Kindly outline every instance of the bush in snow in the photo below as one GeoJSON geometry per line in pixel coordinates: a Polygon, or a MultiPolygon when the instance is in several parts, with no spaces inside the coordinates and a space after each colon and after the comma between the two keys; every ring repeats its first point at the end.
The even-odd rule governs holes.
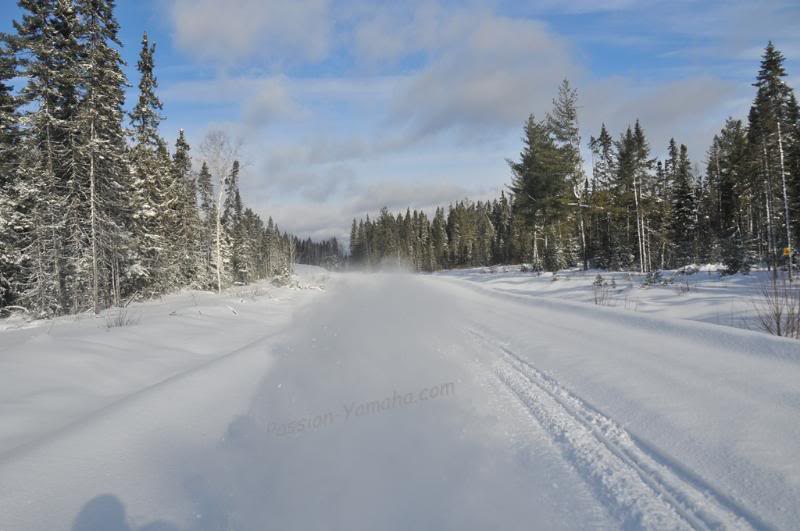
{"type": "Polygon", "coordinates": [[[688,279],[682,279],[676,284],[675,288],[678,295],[684,295],[692,291],[693,288],[688,279]]]}
{"type": "Polygon", "coordinates": [[[113,311],[109,310],[106,314],[106,325],[108,329],[119,327],[131,326],[138,323],[138,319],[129,314],[128,309],[124,307],[119,307],[113,311]]]}
{"type": "Polygon", "coordinates": [[[592,284],[593,290],[593,298],[596,305],[608,306],[611,305],[612,299],[611,297],[612,293],[612,287],[616,286],[612,279],[612,285],[604,279],[601,274],[597,274],[592,284]]]}
{"type": "Polygon", "coordinates": [[[785,279],[775,280],[761,285],[760,294],[754,298],[753,303],[757,319],[757,325],[762,330],[773,335],[800,339],[800,287],[791,285],[785,279]]]}
{"type": "Polygon", "coordinates": [[[647,273],[643,282],[643,286],[651,286],[663,284],[664,282],[661,272],[657,270],[651,271],[647,273]]]}

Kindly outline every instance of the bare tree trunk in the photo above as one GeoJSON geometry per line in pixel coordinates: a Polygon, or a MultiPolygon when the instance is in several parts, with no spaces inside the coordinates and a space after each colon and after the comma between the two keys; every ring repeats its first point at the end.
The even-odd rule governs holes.
{"type": "Polygon", "coordinates": [[[637,240],[638,240],[639,258],[640,272],[645,273],[644,251],[642,233],[642,221],[640,217],[639,196],[638,197],[637,179],[634,174],[633,184],[636,214],[637,240]]]}
{"type": "Polygon", "coordinates": [[[200,146],[200,150],[206,158],[213,174],[218,176],[220,183],[220,189],[216,217],[216,245],[217,285],[218,293],[221,293],[222,281],[222,229],[221,225],[222,207],[222,201],[225,191],[225,186],[226,177],[230,171],[231,165],[238,156],[240,143],[231,141],[227,134],[222,131],[210,131],[200,146]]]}
{"type": "Polygon", "coordinates": [[[220,182],[220,191],[218,200],[216,220],[216,261],[217,269],[216,273],[217,279],[218,294],[221,294],[221,288],[222,282],[221,278],[222,272],[221,237],[221,227],[222,205],[222,201],[224,193],[224,178],[221,177],[220,182]]]}
{"type": "Polygon", "coordinates": [[[582,244],[583,260],[583,269],[584,271],[588,270],[588,258],[587,245],[584,225],[583,214],[579,205],[578,209],[579,225],[581,237],[582,244]]]}
{"type": "Polygon", "coordinates": [[[793,279],[792,264],[792,256],[793,246],[791,230],[791,224],[789,202],[787,190],[785,166],[784,165],[784,154],[780,122],[778,119],[777,127],[779,154],[779,158],[782,186],[783,199],[785,212],[785,221],[787,242],[787,246],[790,250],[788,260],[788,278],[791,283],[793,279]]]}
{"type": "Polygon", "coordinates": [[[765,189],[765,198],[766,216],[768,239],[768,257],[769,255],[768,265],[771,269],[774,278],[777,278],[777,272],[775,260],[775,246],[771,204],[772,188],[769,169],[766,145],[762,140],[763,162],[763,166],[765,173],[765,179],[764,183],[765,189]]]}

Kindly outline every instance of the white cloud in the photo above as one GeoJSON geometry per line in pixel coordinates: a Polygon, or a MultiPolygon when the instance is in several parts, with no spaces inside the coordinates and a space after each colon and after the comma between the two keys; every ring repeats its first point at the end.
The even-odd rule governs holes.
{"type": "Polygon", "coordinates": [[[737,84],[710,77],[700,77],[674,81],[642,85],[625,78],[615,78],[590,84],[581,93],[581,124],[584,134],[598,134],[601,123],[605,123],[612,134],[617,135],[638,118],[649,139],[654,155],[661,155],[665,150],[669,138],[674,137],[678,142],[687,144],[694,161],[701,162],[714,133],[720,129],[731,110],[728,103],[737,93],[737,84]]]}
{"type": "Polygon", "coordinates": [[[297,119],[308,115],[308,111],[300,107],[294,100],[284,77],[278,77],[257,82],[254,95],[244,102],[241,110],[243,118],[246,124],[253,127],[262,127],[280,119],[292,118],[297,119]]]}
{"type": "Polygon", "coordinates": [[[319,239],[335,236],[345,242],[349,237],[350,224],[354,218],[374,217],[384,205],[392,212],[404,211],[408,206],[412,209],[430,210],[438,206],[469,197],[478,199],[476,191],[454,184],[441,183],[433,184],[420,183],[402,184],[397,183],[389,186],[369,185],[360,190],[353,198],[337,203],[322,203],[275,201],[268,201],[256,206],[256,210],[265,215],[270,215],[279,222],[280,228],[301,236],[319,239]]]}
{"type": "Polygon", "coordinates": [[[391,184],[379,184],[367,186],[351,205],[355,212],[375,212],[385,206],[391,211],[405,210],[406,208],[417,209],[424,209],[433,207],[466,198],[470,191],[464,187],[459,185],[446,183],[426,183],[406,184],[395,183],[391,184]]]}
{"type": "Polygon", "coordinates": [[[289,195],[297,196],[314,203],[324,202],[344,191],[352,191],[356,182],[354,170],[349,166],[342,164],[336,164],[320,170],[310,170],[304,169],[293,171],[268,173],[262,181],[261,188],[269,192],[275,191],[285,197],[289,195]]]}
{"type": "Polygon", "coordinates": [[[370,15],[357,23],[353,33],[353,38],[356,51],[360,58],[369,62],[394,61],[407,55],[423,51],[432,52],[451,39],[454,28],[452,21],[452,13],[436,2],[424,0],[420,2],[400,2],[386,6],[377,10],[371,10],[370,15]]]}
{"type": "Polygon", "coordinates": [[[440,40],[429,64],[404,85],[392,103],[391,114],[394,121],[408,124],[421,136],[454,129],[462,136],[475,137],[520,123],[529,112],[542,110],[549,103],[561,78],[575,76],[578,70],[565,43],[537,21],[504,17],[481,10],[456,12],[441,22],[440,40]]]}
{"type": "Polygon", "coordinates": [[[174,25],[176,44],[191,55],[227,64],[246,58],[258,58],[273,62],[286,57],[315,61],[323,59],[329,51],[331,28],[328,0],[171,0],[170,11],[174,25]]]}
{"type": "Polygon", "coordinates": [[[539,0],[531,5],[531,9],[540,12],[552,12],[572,14],[578,14],[625,11],[637,7],[650,7],[657,1],[651,0],[572,0],[568,1],[558,0],[539,0]]]}

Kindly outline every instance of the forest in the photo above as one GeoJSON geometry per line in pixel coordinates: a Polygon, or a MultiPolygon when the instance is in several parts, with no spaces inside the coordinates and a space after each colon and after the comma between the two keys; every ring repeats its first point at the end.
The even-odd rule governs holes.
{"type": "Polygon", "coordinates": [[[508,160],[512,177],[507,192],[490,201],[460,201],[429,213],[417,210],[394,214],[385,209],[374,219],[353,220],[350,238],[351,265],[371,267],[399,262],[419,271],[525,262],[536,270],[556,271],[566,267],[596,268],[645,272],[700,263],[723,263],[727,272],[745,272],[754,267],[767,267],[773,272],[790,267],[800,228],[800,114],[793,90],[785,81],[784,57],[770,41],[764,52],[754,84],[755,96],[746,121],[729,118],[712,140],[703,160],[706,172],[697,171],[685,145],[670,139],[663,161],[654,157],[645,132],[638,120],[615,138],[604,125],[588,142],[591,162],[583,161],[579,128],[577,91],[565,79],[544,120],[529,116],[522,132],[523,149],[516,160],[508,160]]]}
{"type": "Polygon", "coordinates": [[[201,145],[202,165],[195,175],[190,147],[182,129],[171,151],[158,131],[163,118],[154,68],[155,47],[144,33],[138,63],[138,98],[129,113],[124,111],[124,92],[129,83],[124,73],[113,0],[42,1],[20,0],[23,15],[14,24],[15,34],[3,35],[0,51],[0,308],[22,310],[38,317],[92,311],[188,287],[220,291],[227,286],[288,273],[293,259],[294,238],[278,229],[271,218],[266,221],[245,205],[239,191],[238,144],[221,131],[211,131],[201,145]],[[10,82],[22,79],[25,84],[17,89],[10,82]]]}

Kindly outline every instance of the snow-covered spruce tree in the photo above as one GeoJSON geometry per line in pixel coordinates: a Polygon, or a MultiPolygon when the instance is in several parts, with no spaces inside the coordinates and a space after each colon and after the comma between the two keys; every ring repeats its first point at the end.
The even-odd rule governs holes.
{"type": "Polygon", "coordinates": [[[179,277],[181,285],[194,285],[198,287],[205,285],[200,281],[204,267],[204,248],[202,242],[203,228],[200,218],[197,205],[198,187],[192,172],[192,164],[189,145],[185,137],[184,130],[180,129],[172,160],[172,189],[169,194],[174,198],[175,204],[173,209],[176,213],[177,223],[172,241],[178,264],[179,277]]]}
{"type": "Polygon", "coordinates": [[[55,112],[62,126],[54,140],[62,147],[61,156],[56,162],[57,169],[56,173],[57,179],[63,186],[66,209],[62,215],[64,219],[64,231],[61,235],[61,253],[63,261],[64,297],[62,303],[64,312],[76,312],[89,306],[87,295],[91,293],[90,244],[84,225],[88,217],[84,192],[85,172],[83,166],[82,149],[86,139],[79,122],[82,96],[85,90],[83,69],[86,52],[84,48],[83,28],[71,0],[56,0],[50,21],[54,31],[55,54],[60,75],[53,83],[59,83],[58,91],[61,95],[61,101],[55,112]]]}
{"type": "Polygon", "coordinates": [[[16,75],[16,61],[6,35],[0,35],[0,309],[12,304],[16,297],[20,274],[18,266],[18,235],[15,221],[19,213],[15,190],[17,186],[17,152],[20,132],[19,128],[18,103],[12,87],[9,83],[16,75]]]}
{"type": "Polygon", "coordinates": [[[224,263],[229,264],[231,277],[234,282],[246,284],[248,280],[248,274],[245,244],[246,237],[243,231],[242,219],[243,215],[243,206],[239,190],[239,180],[240,168],[239,161],[235,160],[225,183],[225,197],[222,214],[222,228],[225,250],[224,263]]]}
{"type": "Polygon", "coordinates": [[[751,204],[757,199],[753,197],[753,191],[748,175],[749,155],[746,130],[740,120],[728,119],[720,134],[715,137],[714,143],[716,147],[708,161],[708,173],[717,180],[718,200],[717,214],[718,219],[717,228],[722,260],[728,272],[735,273],[749,268],[749,264],[755,257],[752,241],[756,237],[751,228],[752,224],[747,213],[751,204]]]}
{"type": "Polygon", "coordinates": [[[131,271],[134,289],[144,295],[164,292],[177,286],[176,257],[172,247],[174,232],[178,224],[174,201],[173,175],[170,169],[170,161],[164,140],[159,136],[158,127],[162,118],[160,114],[162,105],[156,94],[157,82],[153,71],[155,44],[150,45],[146,32],[142,39],[142,45],[137,66],[140,75],[138,101],[129,114],[133,144],[129,156],[132,185],[131,206],[133,222],[132,228],[136,247],[135,264],[131,271]]]}
{"type": "Polygon", "coordinates": [[[687,265],[693,261],[695,255],[694,250],[694,244],[697,214],[697,208],[691,166],[686,146],[682,144],[680,147],[677,164],[675,168],[671,218],[671,228],[672,240],[675,250],[675,260],[674,265],[679,266],[687,265]]]}
{"type": "Polygon", "coordinates": [[[267,276],[270,277],[276,274],[278,270],[277,266],[278,260],[278,238],[277,231],[271,215],[268,220],[264,235],[264,239],[263,244],[266,257],[266,262],[265,267],[267,276]]]}
{"type": "Polygon", "coordinates": [[[581,262],[585,270],[589,268],[589,251],[587,239],[586,214],[585,209],[588,209],[589,184],[583,169],[583,162],[580,151],[581,141],[578,122],[577,109],[577,91],[571,87],[568,80],[564,79],[559,87],[558,96],[553,101],[553,107],[546,120],[547,126],[561,154],[560,158],[564,167],[563,171],[567,182],[567,195],[564,199],[566,203],[564,207],[571,206],[573,211],[572,220],[567,222],[573,226],[579,237],[580,256],[579,260],[572,259],[571,262],[581,262]]]}
{"type": "Polygon", "coordinates": [[[769,263],[775,265],[780,259],[779,249],[785,246],[794,247],[796,243],[794,236],[796,232],[791,214],[791,206],[795,201],[790,185],[793,179],[789,172],[788,156],[792,151],[789,146],[797,143],[798,126],[795,119],[798,115],[797,103],[792,90],[783,79],[787,75],[783,65],[785,57],[769,42],[762,57],[761,66],[754,85],[758,90],[750,112],[749,121],[749,140],[754,153],[759,153],[768,240],[769,263]]]}
{"type": "Polygon", "coordinates": [[[239,269],[242,275],[242,282],[249,283],[266,277],[263,257],[261,250],[263,246],[262,242],[264,233],[264,224],[260,217],[250,208],[245,208],[242,214],[239,228],[241,243],[239,258],[239,269]]]}
{"type": "Polygon", "coordinates": [[[564,200],[567,183],[566,171],[570,168],[564,164],[561,153],[555,144],[545,124],[537,121],[530,115],[524,128],[523,147],[519,162],[508,161],[512,171],[512,182],[510,187],[515,199],[515,207],[530,228],[533,236],[533,246],[531,259],[536,263],[543,259],[545,269],[554,271],[564,267],[563,254],[560,244],[557,227],[564,214],[564,200]],[[538,245],[541,240],[541,251],[538,245]]]}
{"type": "Polygon", "coordinates": [[[121,302],[124,271],[130,252],[130,239],[127,229],[129,222],[126,197],[129,187],[125,158],[125,137],[122,124],[123,116],[124,92],[127,82],[122,70],[123,62],[118,49],[121,45],[118,36],[119,27],[113,13],[114,3],[108,0],[75,0],[75,9],[81,19],[81,39],[80,84],[83,91],[77,118],[80,170],[74,198],[81,203],[81,208],[75,207],[81,232],[87,240],[86,245],[76,248],[77,276],[85,278],[76,285],[90,287],[92,309],[97,313],[103,305],[117,304],[121,302]]]}
{"type": "Polygon", "coordinates": [[[151,45],[146,31],[142,36],[141,47],[137,67],[140,77],[138,86],[139,92],[136,106],[129,112],[133,139],[137,145],[143,145],[154,149],[158,147],[160,139],[158,132],[158,128],[163,118],[160,113],[163,107],[155,91],[158,85],[154,72],[154,56],[156,47],[155,43],[151,45]]]}
{"type": "Polygon", "coordinates": [[[215,232],[217,213],[212,177],[207,163],[203,162],[197,178],[197,184],[201,229],[200,244],[203,263],[203,268],[200,273],[198,280],[201,286],[209,288],[215,283],[214,262],[214,252],[215,232]]]}
{"type": "Polygon", "coordinates": [[[493,264],[501,264],[510,262],[512,260],[510,251],[512,238],[512,218],[510,204],[505,194],[502,190],[500,198],[492,203],[492,222],[495,229],[495,234],[491,252],[493,264]]]}
{"type": "Polygon", "coordinates": [[[653,162],[650,158],[649,146],[638,120],[633,129],[629,127],[616,144],[616,173],[613,185],[613,193],[615,197],[615,213],[617,217],[614,224],[617,232],[615,239],[617,243],[616,253],[619,266],[623,268],[637,267],[641,273],[649,270],[647,230],[648,225],[647,212],[648,205],[642,192],[650,181],[650,172],[653,162]]]}
{"type": "Polygon", "coordinates": [[[21,119],[23,128],[18,151],[20,155],[12,193],[17,203],[15,226],[17,239],[20,295],[24,304],[39,316],[63,313],[68,308],[67,267],[65,256],[66,216],[74,159],[73,141],[75,133],[72,119],[76,110],[76,70],[77,50],[74,29],[65,19],[57,20],[69,12],[61,7],[56,15],[57,1],[20,0],[19,5],[23,13],[20,20],[13,23],[17,34],[11,40],[20,67],[19,75],[27,80],[19,95],[25,110],[21,119]]]}
{"type": "Polygon", "coordinates": [[[598,137],[591,137],[589,144],[592,155],[592,175],[590,209],[592,215],[591,230],[592,250],[596,264],[600,267],[612,269],[619,267],[618,258],[618,233],[615,223],[615,198],[612,187],[615,181],[617,156],[614,141],[603,123],[598,137]]]}

